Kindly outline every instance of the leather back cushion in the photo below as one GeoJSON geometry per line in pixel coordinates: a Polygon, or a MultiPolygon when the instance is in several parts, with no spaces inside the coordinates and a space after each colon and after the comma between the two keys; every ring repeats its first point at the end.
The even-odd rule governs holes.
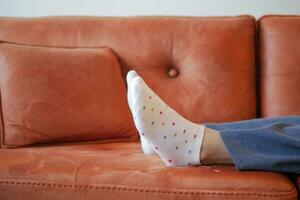
{"type": "Polygon", "coordinates": [[[300,17],[292,16],[266,16],[261,19],[259,23],[260,47],[261,86],[261,104],[262,116],[266,117],[286,115],[300,115],[300,17]]]}
{"type": "Polygon", "coordinates": [[[0,46],[0,82],[4,128],[3,133],[3,145],[8,147],[40,143],[95,140],[107,139],[126,138],[137,135],[136,134],[126,100],[126,91],[125,84],[121,75],[121,69],[116,57],[110,49],[104,48],[87,49],[77,48],[60,48],[36,47],[2,43],[0,46]]]}
{"type": "Polygon", "coordinates": [[[85,17],[54,17],[21,19],[17,18],[0,18],[0,40],[29,44],[54,46],[77,47],[93,47],[106,46],[112,48],[119,57],[123,70],[123,76],[130,69],[135,69],[145,80],[168,104],[185,117],[195,122],[215,122],[247,119],[256,117],[255,50],[255,18],[246,16],[238,17],[129,17],[117,18],[85,17]],[[172,78],[167,74],[171,68],[175,68],[180,72],[177,77],[172,78]]]}

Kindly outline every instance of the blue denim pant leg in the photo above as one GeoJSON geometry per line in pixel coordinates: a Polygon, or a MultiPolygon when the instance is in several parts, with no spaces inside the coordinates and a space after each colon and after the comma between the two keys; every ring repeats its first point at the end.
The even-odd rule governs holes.
{"type": "Polygon", "coordinates": [[[300,116],[291,116],[287,117],[265,118],[228,123],[206,123],[206,127],[219,131],[222,139],[237,169],[242,170],[252,170],[273,171],[287,173],[300,174],[300,116]]]}

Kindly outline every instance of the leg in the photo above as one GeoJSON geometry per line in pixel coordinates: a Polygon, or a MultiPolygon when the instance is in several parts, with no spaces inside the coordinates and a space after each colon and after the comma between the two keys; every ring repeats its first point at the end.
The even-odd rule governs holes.
{"type": "Polygon", "coordinates": [[[253,119],[249,120],[237,121],[238,122],[219,123],[206,123],[205,126],[215,130],[219,130],[238,129],[251,129],[260,128],[269,124],[278,123],[290,123],[300,125],[300,116],[288,116],[284,117],[264,118],[253,119]]]}
{"type": "Polygon", "coordinates": [[[241,170],[260,170],[284,172],[299,174],[300,170],[300,116],[295,116],[279,118],[259,119],[230,123],[208,124],[205,126],[199,124],[195,124],[185,119],[163,102],[144,82],[140,77],[135,77],[130,87],[133,87],[132,104],[132,112],[134,116],[136,127],[150,145],[154,146],[161,159],[169,166],[183,166],[200,164],[200,160],[213,164],[234,162],[237,168],[241,170]]]}
{"type": "Polygon", "coordinates": [[[209,128],[205,128],[205,129],[201,150],[200,159],[201,163],[206,165],[213,164],[233,164],[233,162],[227,150],[221,137],[219,132],[215,130],[209,128]]]}
{"type": "Polygon", "coordinates": [[[298,174],[300,173],[300,116],[293,116],[289,117],[257,119],[231,123],[213,124],[206,124],[207,127],[218,131],[236,167],[240,170],[255,170],[274,171],[298,174]]]}
{"type": "MultiPolygon", "coordinates": [[[[135,124],[142,138],[146,140],[150,147],[154,147],[158,154],[167,166],[179,166],[196,165],[200,164],[200,160],[202,140],[203,139],[203,148],[204,155],[202,160],[207,164],[212,163],[232,163],[229,156],[224,157],[224,152],[227,152],[218,132],[206,128],[206,133],[204,134],[205,127],[202,125],[193,123],[185,119],[163,102],[146,84],[141,77],[137,76],[128,82],[128,90],[131,95],[129,99],[131,111],[134,117],[135,124]],[[203,135],[207,135],[204,138],[203,135]]],[[[145,153],[144,147],[142,142],[142,147],[145,153]]]]}

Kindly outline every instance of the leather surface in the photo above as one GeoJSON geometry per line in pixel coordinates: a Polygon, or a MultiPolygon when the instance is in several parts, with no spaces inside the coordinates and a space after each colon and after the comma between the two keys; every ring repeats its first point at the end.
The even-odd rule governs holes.
{"type": "Polygon", "coordinates": [[[170,168],[165,166],[157,155],[147,156],[143,154],[139,142],[122,142],[118,143],[87,144],[75,145],[62,145],[17,149],[0,149],[0,200],[12,199],[16,200],[37,199],[100,199],[173,199],[208,199],[212,200],[217,199],[241,199],[245,200],[252,199],[277,199],[296,200],[297,196],[295,186],[287,177],[279,173],[246,171],[242,172],[237,171],[231,166],[213,166],[170,168]]]}
{"type": "Polygon", "coordinates": [[[299,196],[300,188],[300,176],[298,176],[297,179],[297,184],[298,190],[298,194],[299,196]]]}
{"type": "Polygon", "coordinates": [[[102,48],[89,49],[77,48],[60,48],[38,47],[1,43],[0,46],[0,78],[2,105],[4,128],[3,144],[6,146],[16,146],[40,143],[110,139],[128,138],[136,135],[136,133],[126,99],[126,89],[121,73],[121,69],[116,57],[110,49],[102,48]]]}
{"type": "MultiPolygon", "coordinates": [[[[256,117],[255,72],[255,21],[251,16],[221,18],[155,17],[106,18],[92,17],[54,17],[21,19],[17,18],[0,18],[0,41],[57,47],[111,47],[118,56],[122,66],[123,76],[130,69],[136,69],[159,95],[178,112],[194,122],[206,122],[233,121],[256,117]]],[[[98,199],[203,199],[244,199],[276,199],[297,200],[296,188],[286,176],[277,173],[263,172],[238,172],[231,166],[208,166],[189,168],[167,168],[157,156],[146,156],[141,153],[140,143],[123,143],[60,145],[18,149],[0,149],[0,199],[98,199]]]]}
{"type": "Polygon", "coordinates": [[[203,122],[218,122],[248,119],[256,117],[255,68],[255,18],[247,16],[239,17],[125,17],[121,18],[97,17],[52,17],[23,19],[19,18],[0,18],[0,40],[21,43],[37,45],[75,47],[93,47],[106,46],[112,48],[121,61],[124,75],[130,69],[135,69],[156,92],[174,109],[188,119],[198,123],[203,122]],[[178,69],[179,74],[175,77],[170,77],[168,71],[172,68],[178,69]]]}
{"type": "Polygon", "coordinates": [[[260,57],[261,79],[261,103],[262,117],[268,117],[290,115],[300,115],[300,33],[300,16],[266,16],[261,19],[259,23],[260,47],[260,57]]]}

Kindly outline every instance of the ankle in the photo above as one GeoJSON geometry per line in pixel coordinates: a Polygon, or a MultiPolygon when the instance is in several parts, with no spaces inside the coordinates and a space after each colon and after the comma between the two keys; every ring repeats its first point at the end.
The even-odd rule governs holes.
{"type": "Polygon", "coordinates": [[[212,129],[206,128],[205,128],[202,145],[201,147],[200,162],[202,164],[232,164],[232,161],[228,152],[218,131],[212,129]]]}

